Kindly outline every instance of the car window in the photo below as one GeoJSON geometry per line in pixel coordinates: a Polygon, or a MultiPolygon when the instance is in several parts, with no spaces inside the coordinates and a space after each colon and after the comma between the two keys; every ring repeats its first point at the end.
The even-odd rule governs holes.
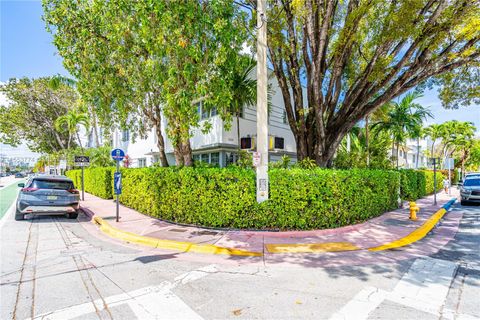
{"type": "Polygon", "coordinates": [[[480,186],[480,179],[474,178],[476,179],[466,179],[464,182],[464,186],[480,186]]]}
{"type": "Polygon", "coordinates": [[[31,187],[41,189],[52,189],[69,190],[74,188],[73,183],[74,182],[68,181],[48,180],[43,180],[35,179],[32,184],[31,187]]]}

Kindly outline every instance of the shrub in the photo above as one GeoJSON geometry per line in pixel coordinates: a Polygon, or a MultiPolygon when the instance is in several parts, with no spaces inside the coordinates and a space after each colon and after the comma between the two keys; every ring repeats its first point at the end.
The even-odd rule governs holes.
{"type": "Polygon", "coordinates": [[[145,214],[175,222],[217,227],[269,229],[310,229],[335,227],[363,221],[380,214],[397,206],[399,182],[399,173],[392,171],[368,170],[329,170],[275,169],[270,171],[270,200],[259,205],[256,201],[255,186],[255,174],[253,170],[232,167],[223,169],[209,168],[147,168],[122,170],[123,176],[123,190],[119,200],[124,204],[145,214]]]}
{"type": "MultiPolygon", "coordinates": [[[[354,169],[348,170],[312,169],[308,170],[297,168],[286,169],[280,168],[270,170],[270,199],[260,205],[256,201],[254,170],[233,166],[228,168],[179,168],[175,167],[163,168],[122,168],[123,189],[120,198],[121,203],[147,215],[175,222],[215,227],[265,229],[296,229],[300,230],[330,228],[361,222],[396,208],[400,190],[402,199],[413,200],[433,191],[433,171],[401,170],[376,170],[354,169]]],[[[92,168],[85,170],[85,186],[86,191],[103,198],[112,198],[112,179],[114,168],[92,168]]],[[[66,172],[77,184],[80,178],[80,169],[66,172]]],[[[438,177],[441,186],[441,173],[438,177]]]]}
{"type": "MultiPolygon", "coordinates": [[[[111,199],[113,196],[113,174],[114,168],[108,167],[99,167],[95,168],[84,169],[84,185],[85,191],[92,194],[105,199],[111,199]]],[[[72,179],[77,189],[81,189],[81,170],[70,170],[66,172],[66,175],[72,179]]]]}
{"type": "MultiPolygon", "coordinates": [[[[399,171],[401,175],[401,199],[403,200],[414,201],[419,198],[433,193],[434,189],[433,185],[434,183],[434,175],[433,171],[424,170],[403,169],[399,171]]],[[[437,191],[442,189],[442,185],[443,175],[441,172],[437,172],[437,191]]]]}
{"type": "Polygon", "coordinates": [[[404,170],[399,170],[401,178],[400,187],[400,192],[402,200],[414,201],[419,198],[423,196],[422,185],[419,184],[419,175],[417,171],[410,169],[402,169],[404,170]]]}

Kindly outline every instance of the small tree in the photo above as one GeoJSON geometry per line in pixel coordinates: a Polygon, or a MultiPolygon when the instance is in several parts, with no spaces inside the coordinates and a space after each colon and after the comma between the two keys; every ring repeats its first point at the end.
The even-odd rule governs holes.
{"type": "Polygon", "coordinates": [[[421,127],[423,120],[427,117],[432,117],[432,114],[429,109],[413,102],[417,98],[421,96],[417,93],[411,92],[413,93],[409,93],[398,102],[391,102],[391,108],[388,113],[388,117],[386,120],[375,123],[372,128],[382,131],[386,131],[390,133],[392,138],[392,158],[393,156],[394,144],[396,147],[396,166],[399,167],[399,152],[400,148],[409,136],[415,135],[421,127]]]}
{"type": "Polygon", "coordinates": [[[89,125],[89,118],[87,114],[78,112],[78,110],[70,109],[66,115],[60,116],[55,122],[56,129],[60,131],[68,132],[69,137],[68,141],[70,146],[71,137],[76,135],[80,147],[83,151],[83,148],[80,137],[79,133],[80,129],[80,125],[84,127],[86,131],[88,131],[89,125]]]}

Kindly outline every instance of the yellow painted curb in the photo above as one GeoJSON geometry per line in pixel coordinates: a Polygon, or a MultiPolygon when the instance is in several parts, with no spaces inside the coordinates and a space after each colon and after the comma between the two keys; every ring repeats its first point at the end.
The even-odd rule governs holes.
{"type": "Polygon", "coordinates": [[[96,224],[100,226],[100,230],[110,236],[124,241],[157,248],[187,252],[192,252],[208,254],[220,254],[240,256],[262,256],[262,252],[254,252],[217,246],[209,244],[200,244],[170,240],[164,240],[151,237],[142,236],[129,232],[121,230],[111,226],[108,222],[99,217],[94,216],[93,221],[96,224]]]}
{"type": "Polygon", "coordinates": [[[402,238],[386,244],[377,247],[369,248],[368,251],[379,251],[391,249],[400,247],[408,245],[417,241],[425,237],[430,231],[444,215],[447,212],[443,207],[434,214],[421,226],[412,232],[408,235],[402,238]]]}
{"type": "Polygon", "coordinates": [[[270,253],[309,253],[326,252],[349,251],[359,250],[360,248],[349,242],[332,242],[330,243],[322,243],[300,244],[267,244],[265,245],[267,249],[270,253]]]}

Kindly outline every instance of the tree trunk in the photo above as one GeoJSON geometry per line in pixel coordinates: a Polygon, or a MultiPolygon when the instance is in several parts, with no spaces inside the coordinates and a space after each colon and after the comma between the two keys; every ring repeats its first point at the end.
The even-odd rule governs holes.
{"type": "Polygon", "coordinates": [[[417,152],[416,159],[415,168],[418,169],[419,160],[420,150],[420,144],[419,146],[420,142],[420,138],[417,138],[417,152]]]}
{"type": "Polygon", "coordinates": [[[190,139],[185,139],[187,140],[183,142],[182,150],[182,154],[185,166],[189,167],[193,166],[192,155],[192,151],[190,141],[190,139]]]}
{"type": "Polygon", "coordinates": [[[94,114],[95,113],[92,113],[93,117],[93,130],[95,137],[95,139],[96,147],[100,147],[100,141],[99,137],[97,123],[96,118],[94,114]]]}
{"type": "Polygon", "coordinates": [[[397,141],[396,146],[397,150],[396,151],[397,155],[396,164],[396,168],[399,169],[399,144],[397,141]]]}
{"type": "Polygon", "coordinates": [[[394,152],[395,148],[395,144],[393,140],[392,139],[391,155],[391,162],[392,166],[394,165],[395,161],[394,152]]]}
{"type": "Polygon", "coordinates": [[[369,167],[370,163],[369,146],[369,118],[368,114],[365,118],[365,130],[366,148],[366,164],[367,168],[369,167]]]}
{"type": "Polygon", "coordinates": [[[80,147],[83,152],[83,148],[79,134],[78,130],[76,133],[79,144],[80,147]]]}
{"type": "Polygon", "coordinates": [[[241,145],[240,130],[240,119],[239,121],[240,115],[239,117],[239,112],[237,112],[236,121],[237,119],[237,141],[238,147],[238,151],[239,153],[241,149],[241,145]]]}
{"type": "Polygon", "coordinates": [[[169,166],[165,152],[165,143],[161,130],[161,123],[159,123],[154,125],[156,137],[157,137],[157,146],[159,150],[159,155],[160,165],[163,167],[167,167],[169,166]]]}
{"type": "Polygon", "coordinates": [[[178,142],[174,147],[174,154],[175,158],[176,166],[181,167],[185,166],[184,165],[184,158],[181,149],[182,149],[180,144],[182,143],[178,142]]]}

